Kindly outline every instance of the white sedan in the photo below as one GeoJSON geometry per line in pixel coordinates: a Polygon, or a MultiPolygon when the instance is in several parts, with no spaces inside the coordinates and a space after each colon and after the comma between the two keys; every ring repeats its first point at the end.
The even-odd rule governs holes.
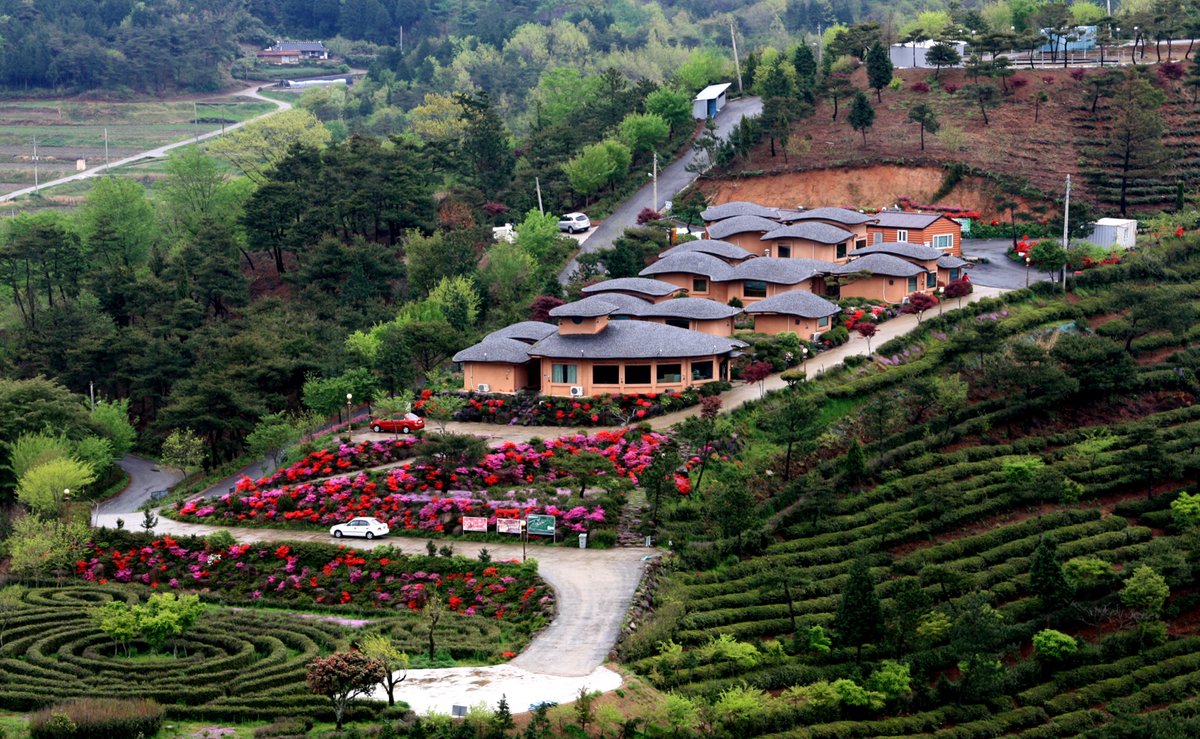
{"type": "Polygon", "coordinates": [[[346,536],[360,536],[369,540],[379,536],[387,535],[390,531],[387,524],[372,517],[357,517],[346,523],[334,525],[330,529],[330,534],[337,539],[346,536]]]}

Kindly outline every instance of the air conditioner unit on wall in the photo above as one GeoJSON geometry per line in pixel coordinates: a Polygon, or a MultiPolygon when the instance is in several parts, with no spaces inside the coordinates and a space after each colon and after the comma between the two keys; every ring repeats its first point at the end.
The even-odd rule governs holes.
{"type": "Polygon", "coordinates": [[[811,341],[816,342],[820,342],[821,338],[823,332],[818,331],[813,333],[811,337],[811,341]]]}
{"type": "Polygon", "coordinates": [[[572,386],[570,389],[570,397],[584,397],[584,388],[581,386],[572,386]]]}
{"type": "Polygon", "coordinates": [[[477,385],[477,392],[482,393],[490,393],[490,385],[485,383],[481,383],[477,385]]]}

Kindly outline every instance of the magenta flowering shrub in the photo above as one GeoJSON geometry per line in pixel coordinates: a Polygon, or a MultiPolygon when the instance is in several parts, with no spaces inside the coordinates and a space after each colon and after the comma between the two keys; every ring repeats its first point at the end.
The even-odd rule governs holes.
{"type": "Polygon", "coordinates": [[[310,453],[300,460],[254,482],[255,487],[269,487],[284,483],[296,483],[384,465],[412,457],[415,453],[413,448],[422,440],[412,437],[405,437],[394,440],[365,441],[323,449],[310,453]]]}
{"type": "Polygon", "coordinates": [[[572,485],[554,486],[567,478],[554,471],[553,458],[591,450],[608,459],[617,474],[634,482],[651,460],[652,453],[667,439],[660,434],[625,429],[588,435],[578,434],[544,442],[540,445],[506,443],[472,467],[446,467],[432,461],[409,464],[373,474],[365,472],[319,481],[272,487],[244,477],[232,493],[213,499],[188,501],[179,505],[175,513],[180,519],[239,525],[292,524],[298,526],[328,526],[358,516],[372,516],[388,523],[392,529],[460,533],[463,516],[486,516],[493,528],[497,518],[519,518],[532,512],[558,516],[565,531],[583,533],[602,525],[615,525],[617,512],[585,497],[581,500],[572,485]]]}
{"type": "MultiPolygon", "coordinates": [[[[564,426],[591,427],[633,423],[697,404],[701,396],[695,388],[689,388],[679,393],[606,394],[584,398],[568,398],[530,394],[506,395],[468,392],[452,393],[466,400],[466,405],[455,414],[455,420],[466,422],[482,422],[529,426],[564,426]]],[[[418,413],[433,393],[426,390],[422,397],[413,404],[418,413]]]]}
{"type": "Polygon", "coordinates": [[[435,590],[450,610],[465,615],[518,621],[552,614],[553,593],[530,566],[511,563],[484,564],[460,558],[411,557],[388,547],[361,551],[321,544],[237,544],[214,551],[201,539],[178,540],[165,535],[145,543],[124,542],[120,545],[89,543],[86,556],[76,561],[75,574],[84,580],[102,584],[110,582],[139,583],[154,589],[194,591],[231,602],[344,607],[348,610],[419,610],[435,590]]]}

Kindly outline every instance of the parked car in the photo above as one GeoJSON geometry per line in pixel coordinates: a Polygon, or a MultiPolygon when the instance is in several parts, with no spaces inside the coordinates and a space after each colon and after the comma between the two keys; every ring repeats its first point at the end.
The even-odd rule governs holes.
{"type": "Polygon", "coordinates": [[[558,221],[558,227],[560,231],[564,231],[569,233],[586,232],[592,227],[588,216],[582,213],[569,213],[564,215],[562,220],[558,221]]]}
{"type": "Polygon", "coordinates": [[[425,429],[425,419],[412,413],[406,413],[402,418],[372,419],[369,426],[375,433],[388,432],[397,432],[405,434],[425,429]]]}
{"type": "Polygon", "coordinates": [[[345,536],[360,536],[370,540],[378,536],[386,536],[390,531],[388,525],[372,517],[357,517],[346,523],[334,525],[330,529],[330,534],[335,538],[341,538],[345,536]]]}

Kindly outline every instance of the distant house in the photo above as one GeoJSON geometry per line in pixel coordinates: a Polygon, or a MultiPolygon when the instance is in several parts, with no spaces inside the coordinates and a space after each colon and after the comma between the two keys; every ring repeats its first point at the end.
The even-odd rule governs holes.
{"type": "Polygon", "coordinates": [[[1088,238],[1090,242],[1106,248],[1118,247],[1127,249],[1132,248],[1136,245],[1136,237],[1138,225],[1138,221],[1132,219],[1102,218],[1093,223],[1091,232],[1088,238]]]}
{"type": "Polygon", "coordinates": [[[586,296],[605,294],[622,294],[640,298],[652,303],[656,303],[673,297],[684,289],[673,284],[659,280],[637,277],[630,278],[617,278],[604,281],[583,287],[580,292],[586,296]]]}
{"type": "Polygon", "coordinates": [[[321,41],[280,41],[270,47],[257,53],[259,59],[268,64],[298,64],[302,61],[329,59],[329,51],[321,41]]]}
{"type": "Polygon", "coordinates": [[[855,243],[853,248],[860,248],[866,245],[868,238],[868,227],[876,221],[875,216],[844,208],[830,207],[822,207],[806,210],[791,211],[782,213],[780,220],[784,223],[791,224],[814,221],[829,224],[853,233],[855,237],[855,243]]]}
{"type": "MultiPolygon", "coordinates": [[[[886,254],[906,260],[929,272],[937,271],[936,284],[944,286],[962,277],[971,264],[965,260],[932,247],[904,242],[884,242],[852,251],[850,255],[854,259],[875,254],[886,254]]],[[[922,290],[927,286],[921,286],[922,290]]]]}
{"type": "Polygon", "coordinates": [[[693,99],[693,118],[700,120],[714,118],[726,106],[726,93],[732,83],[725,83],[711,85],[705,88],[693,99]]]}
{"type": "Polygon", "coordinates": [[[836,304],[805,291],[788,291],[758,302],[746,308],[745,312],[754,317],[754,332],[774,335],[787,332],[794,333],[804,340],[817,340],[819,335],[832,328],[834,318],[842,311],[836,304]]]}
{"type": "Polygon", "coordinates": [[[945,253],[961,256],[962,227],[959,223],[944,215],[901,211],[881,211],[873,216],[876,222],[866,225],[871,245],[889,242],[905,242],[933,247],[945,253]]]}
{"type": "MultiPolygon", "coordinates": [[[[889,53],[892,64],[897,68],[934,68],[933,64],[929,63],[926,58],[929,49],[939,42],[932,40],[891,45],[889,53]]],[[[945,43],[954,48],[961,58],[966,58],[966,41],[949,41],[945,43]]],[[[961,63],[953,66],[962,67],[961,63]]]]}
{"type": "Polygon", "coordinates": [[[536,386],[538,364],[531,359],[528,353],[529,346],[558,330],[553,324],[530,321],[525,321],[504,328],[487,335],[481,342],[455,354],[452,360],[463,364],[464,390],[480,392],[513,393],[536,386]]]}

